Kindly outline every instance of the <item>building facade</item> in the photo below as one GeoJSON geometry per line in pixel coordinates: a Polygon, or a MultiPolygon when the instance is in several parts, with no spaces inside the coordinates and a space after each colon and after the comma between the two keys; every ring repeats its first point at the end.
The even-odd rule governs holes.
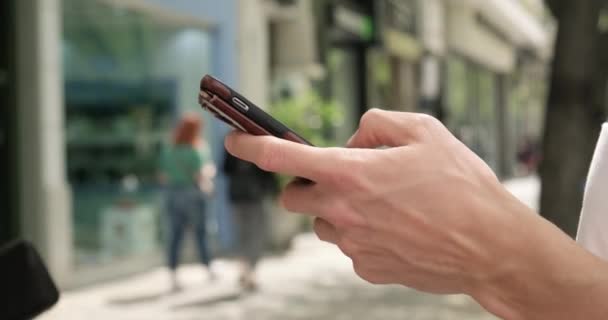
{"type": "Polygon", "coordinates": [[[546,72],[551,53],[552,26],[540,1],[425,0],[413,1],[356,1],[335,0],[322,2],[325,9],[321,11],[319,38],[321,57],[326,69],[326,93],[345,109],[346,121],[338,140],[343,141],[352,133],[361,115],[371,107],[395,110],[425,112],[437,116],[449,129],[487,162],[502,177],[509,177],[516,172],[517,150],[524,142],[537,139],[540,134],[546,82],[546,72]]]}
{"type": "MultiPolygon", "coordinates": [[[[196,98],[200,77],[206,73],[211,73],[239,91],[263,108],[269,105],[272,86],[280,78],[300,74],[303,69],[319,69],[315,57],[312,12],[309,1],[293,2],[258,0],[203,1],[199,0],[97,0],[84,2],[72,0],[4,1],[9,19],[2,19],[2,43],[13,50],[3,50],[0,62],[1,100],[9,105],[3,112],[1,132],[2,168],[11,178],[2,183],[2,196],[16,201],[2,201],[3,209],[12,214],[2,217],[2,236],[7,239],[19,237],[29,240],[39,249],[60,287],[73,287],[114,278],[160,265],[164,262],[164,226],[162,190],[156,179],[158,156],[169,138],[172,126],[181,113],[200,110],[196,98]],[[290,52],[274,49],[301,32],[308,33],[308,40],[299,42],[300,47],[290,52]]],[[[227,182],[219,169],[214,197],[208,207],[211,244],[216,253],[230,253],[236,239],[226,191],[227,182]]],[[[205,137],[210,143],[215,162],[221,166],[224,156],[223,138],[230,128],[201,112],[206,119],[205,137]]],[[[301,226],[300,219],[286,217],[275,210],[273,214],[273,245],[283,245],[301,226]]],[[[186,243],[186,255],[195,256],[186,243]]]]}
{"type": "MultiPolygon", "coordinates": [[[[519,142],[540,134],[546,67],[550,54],[550,33],[543,23],[543,11],[538,1],[460,0],[355,1],[347,0],[227,0],[223,1],[203,0],[23,0],[2,2],[0,13],[0,46],[10,49],[0,51],[0,102],[7,107],[0,110],[0,169],[4,178],[0,185],[1,211],[9,213],[0,216],[0,241],[18,236],[31,240],[38,247],[61,286],[71,287],[139,271],[163,263],[163,226],[161,190],[155,178],[157,157],[178,115],[199,109],[195,97],[201,75],[210,72],[236,88],[262,108],[270,105],[288,88],[291,95],[315,90],[334,102],[343,119],[341,127],[332,133],[337,143],[345,142],[357,127],[359,117],[371,107],[405,111],[423,111],[437,116],[462,140],[504,177],[513,174],[519,142]]],[[[218,251],[230,247],[234,240],[225,179],[219,174],[215,199],[210,203],[212,244],[218,251]]],[[[205,132],[217,163],[223,162],[223,137],[229,128],[209,119],[205,132]]],[[[276,238],[286,239],[301,223],[296,218],[273,219],[276,238]]]]}
{"type": "Polygon", "coordinates": [[[545,26],[541,18],[532,14],[518,1],[444,1],[443,41],[445,50],[442,54],[441,107],[442,120],[459,138],[479,155],[502,177],[511,176],[515,171],[518,146],[532,133],[518,130],[519,122],[524,120],[516,114],[521,108],[534,109],[538,116],[532,118],[526,117],[538,131],[543,127],[540,117],[544,103],[545,72],[547,69],[551,50],[550,29],[545,26]],[[518,91],[521,87],[527,88],[529,95],[526,100],[517,99],[518,91]],[[521,77],[532,73],[533,77],[521,77]]]}

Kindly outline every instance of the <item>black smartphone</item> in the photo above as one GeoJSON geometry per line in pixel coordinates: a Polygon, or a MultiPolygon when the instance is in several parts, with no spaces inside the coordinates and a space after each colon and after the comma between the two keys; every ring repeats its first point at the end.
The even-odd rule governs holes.
{"type": "Polygon", "coordinates": [[[271,135],[291,141],[308,145],[313,145],[295,132],[268,114],[237,92],[217,79],[209,75],[205,75],[200,82],[199,102],[204,109],[210,111],[219,119],[236,129],[255,135],[271,135]]]}

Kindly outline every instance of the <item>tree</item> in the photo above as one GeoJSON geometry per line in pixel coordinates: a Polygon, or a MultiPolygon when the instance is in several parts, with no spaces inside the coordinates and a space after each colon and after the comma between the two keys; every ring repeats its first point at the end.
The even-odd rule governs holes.
{"type": "Polygon", "coordinates": [[[606,88],[608,73],[608,36],[600,31],[598,25],[601,9],[608,7],[605,0],[545,0],[557,21],[558,28],[545,121],[543,144],[543,159],[539,171],[541,179],[541,214],[571,236],[575,236],[583,197],[584,183],[601,125],[606,119],[606,88]]]}

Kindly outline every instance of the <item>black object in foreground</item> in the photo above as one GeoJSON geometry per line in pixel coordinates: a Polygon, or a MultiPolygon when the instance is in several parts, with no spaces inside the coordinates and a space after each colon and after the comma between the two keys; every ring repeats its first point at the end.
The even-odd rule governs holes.
{"type": "Polygon", "coordinates": [[[7,320],[15,320],[32,319],[54,305],[59,300],[59,293],[42,260],[37,252],[32,245],[24,241],[16,241],[0,248],[0,319],[7,320]]]}

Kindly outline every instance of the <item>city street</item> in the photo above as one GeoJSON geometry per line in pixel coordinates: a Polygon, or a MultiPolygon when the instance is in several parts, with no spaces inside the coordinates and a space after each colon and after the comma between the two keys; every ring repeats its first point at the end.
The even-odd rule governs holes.
{"type": "MultiPolygon", "coordinates": [[[[466,295],[434,296],[401,286],[376,286],[357,278],[350,261],[336,246],[318,241],[306,219],[274,206],[267,225],[253,215],[260,210],[243,207],[249,222],[230,210],[231,203],[268,198],[277,183],[254,166],[228,158],[224,143],[231,126],[255,132],[240,114],[253,112],[256,129],[277,135],[285,129],[319,147],[344,145],[371,107],[386,115],[371,121],[379,136],[391,133],[390,118],[414,119],[400,112],[428,114],[438,119],[448,131],[502,177],[520,177],[502,182],[516,197],[537,211],[539,183],[537,176],[521,177],[537,170],[540,162],[546,163],[549,186],[573,186],[545,192],[554,215],[563,217],[576,210],[595,129],[607,115],[600,107],[606,85],[604,60],[583,58],[608,56],[597,39],[606,34],[605,26],[584,21],[608,21],[608,5],[590,0],[569,1],[517,0],[471,1],[427,0],[130,0],[0,0],[0,48],[0,96],[0,141],[0,250],[23,238],[39,252],[62,295],[56,306],[36,319],[46,320],[345,319],[496,319],[466,295]],[[234,256],[239,242],[255,248],[258,234],[267,237],[271,248],[256,267],[258,290],[244,293],[239,285],[240,263],[234,256]],[[165,265],[168,248],[183,248],[178,275],[182,290],[172,290],[174,279],[165,265]],[[211,249],[213,277],[196,261],[203,245],[211,249]],[[172,245],[185,229],[199,231],[179,245],[172,245]],[[256,105],[278,122],[256,118],[256,105]],[[568,69],[582,61],[581,72],[574,79],[568,69]],[[220,117],[210,108],[232,110],[220,117]],[[201,197],[197,185],[211,192],[201,197]],[[239,226],[247,226],[248,238],[239,226]],[[586,107],[592,96],[594,108],[586,107]]],[[[448,134],[435,139],[422,139],[432,160],[452,141],[448,134]]],[[[435,195],[426,205],[454,206],[459,189],[435,195]]],[[[416,173],[428,170],[428,160],[407,163],[416,173]]],[[[451,243],[436,238],[436,244],[449,249],[451,243]]],[[[438,260],[446,255],[432,251],[438,260]]]]}
{"type": "MultiPolygon", "coordinates": [[[[385,239],[418,264],[465,265],[465,277],[485,278],[515,264],[533,264],[535,253],[554,249],[557,241],[535,241],[545,235],[539,210],[583,247],[600,254],[596,212],[601,214],[604,201],[595,171],[603,167],[602,148],[608,119],[608,29],[608,1],[526,0],[463,1],[438,0],[8,0],[0,1],[0,84],[0,250],[1,267],[9,268],[0,282],[16,301],[33,299],[46,288],[24,286],[20,278],[35,279],[32,269],[40,259],[62,295],[55,305],[35,320],[364,319],[497,320],[467,295],[432,295],[399,285],[373,285],[357,277],[351,261],[337,246],[320,241],[311,229],[312,219],[280,207],[274,197],[290,176],[308,176],[300,172],[263,172],[282,150],[267,150],[263,142],[239,140],[226,149],[226,137],[232,130],[271,135],[320,147],[344,146],[353,133],[371,127],[377,145],[417,144],[425,151],[412,161],[393,164],[372,156],[364,162],[389,181],[401,165],[423,177],[437,160],[450,156],[432,182],[448,189],[399,193],[398,202],[417,201],[409,220],[391,215],[391,209],[369,210],[371,223],[381,221],[412,237],[390,238],[390,230],[367,235],[385,239]],[[487,204],[480,200],[488,191],[451,185],[455,171],[465,179],[474,178],[476,187],[493,185],[500,190],[487,204]],[[256,255],[255,284],[248,281],[238,256],[256,255]],[[230,155],[255,151],[253,165],[230,155]],[[497,175],[480,174],[476,162],[484,161],[497,175]],[[41,259],[15,254],[33,247],[41,259]],[[396,132],[413,139],[394,141],[387,138],[396,132]],[[536,173],[542,172],[542,211],[540,207],[541,182],[536,173]],[[477,267],[471,261],[481,260],[486,267],[477,267]],[[20,290],[9,290],[12,279],[20,290]],[[514,196],[531,209],[514,202],[514,196]]],[[[371,254],[355,242],[368,240],[362,235],[341,246],[357,264],[371,254]]],[[[442,280],[428,280],[401,263],[397,270],[436,289],[442,280]]],[[[18,303],[6,298],[3,314],[20,311],[18,303]]],[[[314,211],[302,197],[291,211],[314,211]]],[[[359,172],[350,169],[338,182],[355,181],[359,172]]],[[[483,294],[471,293],[492,310],[496,309],[483,294]]],[[[330,154],[320,154],[319,163],[337,162],[330,154]]],[[[391,262],[371,258],[372,270],[391,262]]],[[[576,264],[577,254],[569,254],[563,265],[576,264]]],[[[527,279],[516,279],[520,287],[533,286],[527,279]]],[[[403,190],[420,182],[406,180],[403,190]]],[[[508,292],[494,297],[506,302],[508,292]]]]}
{"type": "MultiPolygon", "coordinates": [[[[104,319],[173,319],[180,320],[213,319],[342,319],[478,320],[497,319],[482,310],[476,303],[466,296],[434,296],[397,286],[373,286],[358,279],[352,270],[349,259],[344,257],[336,247],[318,241],[313,234],[305,234],[296,238],[290,251],[283,255],[266,258],[259,267],[260,290],[251,294],[241,293],[236,287],[237,267],[236,262],[224,260],[215,262],[213,266],[220,278],[213,282],[206,281],[204,273],[195,265],[184,266],[180,271],[180,278],[185,287],[183,292],[168,295],[168,279],[166,271],[162,268],[130,278],[77,291],[64,293],[60,302],[52,311],[40,317],[39,320],[104,319]]],[[[505,183],[516,196],[534,208],[538,183],[536,178],[526,178],[505,183]]]]}

